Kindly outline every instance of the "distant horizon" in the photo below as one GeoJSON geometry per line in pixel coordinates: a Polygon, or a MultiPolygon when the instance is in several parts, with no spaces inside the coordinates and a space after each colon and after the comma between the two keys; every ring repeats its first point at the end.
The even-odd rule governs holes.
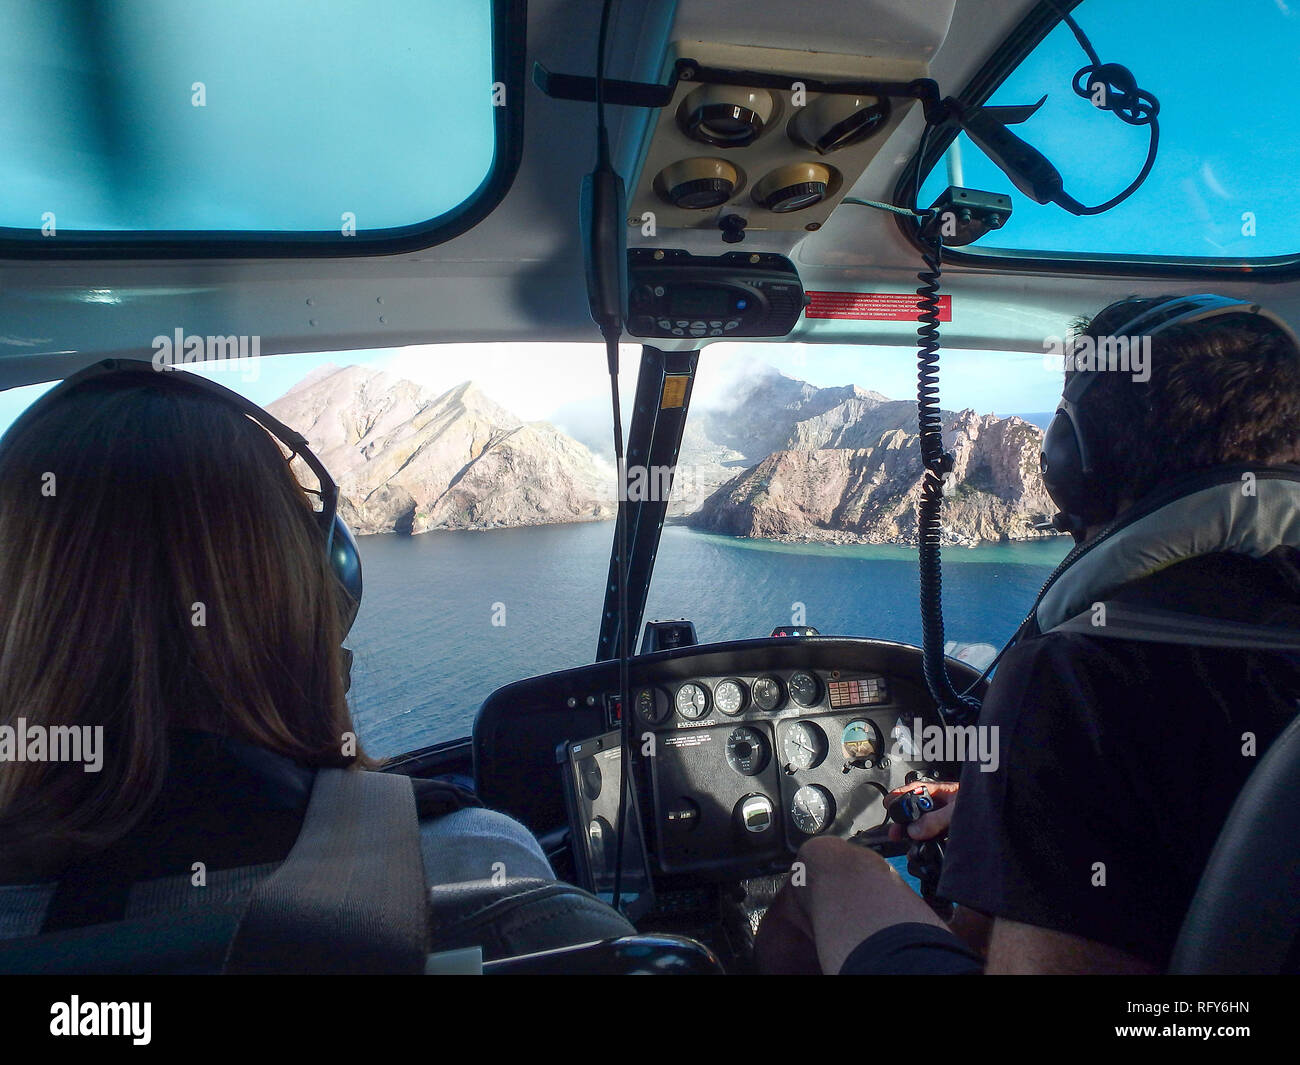
{"type": "MultiPolygon", "coordinates": [[[[274,355],[259,357],[251,375],[237,360],[197,363],[184,368],[219,382],[266,408],[333,364],[339,370],[354,366],[387,373],[439,395],[471,381],[489,397],[523,422],[550,422],[580,440],[610,433],[608,376],[601,345],[564,345],[550,343],[428,345],[410,348],[274,355]]],[[[711,346],[702,351],[691,405],[695,410],[725,408],[738,383],[758,366],[819,389],[855,386],[894,401],[914,402],[915,364],[910,348],[885,358],[885,350],[846,346],[729,344],[711,346]]],[[[1038,419],[1054,409],[1061,377],[1044,370],[1042,357],[1012,352],[949,351],[941,375],[941,407],[949,412],[970,409],[1002,418],[1016,416],[1044,428],[1038,419]],[[995,400],[994,383],[1008,394],[995,400]],[[1033,372],[1020,372],[1028,359],[1033,372]]],[[[0,433],[4,429],[53,382],[0,391],[0,433]]],[[[630,411],[635,391],[638,349],[624,344],[620,391],[624,412],[630,411]]]]}
{"type": "MultiPolygon", "coordinates": [[[[401,374],[394,367],[360,362],[340,363],[332,361],[320,362],[278,396],[263,405],[269,409],[307,384],[325,380],[337,373],[353,367],[361,367],[375,375],[386,374],[395,384],[403,382],[425,389],[434,400],[471,385],[490,401],[524,424],[542,424],[556,429],[583,445],[599,457],[612,459],[611,430],[608,394],[588,404],[568,404],[540,417],[526,417],[497,395],[489,384],[473,375],[449,384],[443,382],[431,385],[401,374]]],[[[698,386],[691,407],[692,411],[725,409],[724,394],[730,397],[751,368],[765,369],[794,382],[822,390],[853,387],[879,397],[885,402],[915,403],[914,399],[889,396],[877,389],[851,382],[829,385],[818,385],[761,359],[751,357],[739,365],[733,362],[725,384],[699,395],[698,386]]],[[[1017,417],[1044,431],[1055,410],[999,413],[966,406],[945,406],[941,408],[950,413],[973,409],[978,416],[990,415],[1002,419],[1017,417]]],[[[635,376],[625,373],[620,375],[621,397],[626,427],[632,397],[629,386],[635,386],[635,376]]]]}

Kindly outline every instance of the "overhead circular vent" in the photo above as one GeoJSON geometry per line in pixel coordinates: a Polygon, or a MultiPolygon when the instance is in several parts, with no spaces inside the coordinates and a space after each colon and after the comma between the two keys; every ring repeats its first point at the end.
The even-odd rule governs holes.
{"type": "Polygon", "coordinates": [[[730,200],[742,183],[742,176],[737,168],[725,160],[706,157],[698,157],[678,161],[663,169],[655,179],[655,187],[661,197],[676,207],[688,210],[704,210],[720,206],[730,200]]]}
{"type": "Polygon", "coordinates": [[[837,175],[830,167],[817,162],[789,164],[779,167],[766,175],[754,185],[753,197],[756,202],[768,210],[779,214],[791,213],[808,208],[822,201],[837,181],[837,175]]]}
{"type": "Polygon", "coordinates": [[[751,144],[762,134],[773,114],[774,102],[772,95],[765,90],[723,85],[705,85],[691,92],[683,101],[678,112],[678,121],[683,132],[692,139],[719,148],[743,147],[751,144]]]}
{"type": "Polygon", "coordinates": [[[890,116],[890,105],[887,98],[871,96],[844,96],[824,93],[798,112],[789,124],[788,131],[791,140],[804,147],[811,148],[824,155],[863,141],[884,127],[890,116]]]}

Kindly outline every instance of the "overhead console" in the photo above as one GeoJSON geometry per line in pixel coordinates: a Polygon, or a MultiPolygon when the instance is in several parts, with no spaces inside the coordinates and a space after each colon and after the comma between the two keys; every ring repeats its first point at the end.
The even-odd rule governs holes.
{"type": "MultiPolygon", "coordinates": [[[[636,657],[631,663],[633,759],[652,867],[656,877],[725,880],[785,869],[798,846],[817,833],[847,836],[878,829],[884,821],[883,794],[918,773],[952,777],[957,767],[923,758],[915,722],[938,723],[922,677],[918,648],[868,639],[811,637],[757,640],[679,648],[636,657]]],[[[512,684],[493,693],[478,712],[473,735],[477,788],[484,802],[519,818],[540,835],[565,825],[566,813],[555,752],[558,745],[595,736],[618,724],[617,663],[604,662],[512,684]]],[[[957,683],[973,683],[976,672],[950,662],[957,683]]]]}
{"type": "MultiPolygon", "coordinates": [[[[671,101],[653,114],[637,156],[635,185],[629,188],[629,226],[640,228],[644,236],[671,229],[717,229],[723,216],[734,215],[750,230],[817,230],[867,167],[914,101],[881,95],[816,92],[818,82],[849,81],[903,82],[927,76],[928,65],[920,59],[869,57],[680,41],[671,48],[665,64],[665,78],[681,58],[692,60],[696,69],[736,71],[732,84],[700,83],[686,76],[675,82],[671,101]]],[[[723,239],[739,240],[734,230],[723,239]]]]}

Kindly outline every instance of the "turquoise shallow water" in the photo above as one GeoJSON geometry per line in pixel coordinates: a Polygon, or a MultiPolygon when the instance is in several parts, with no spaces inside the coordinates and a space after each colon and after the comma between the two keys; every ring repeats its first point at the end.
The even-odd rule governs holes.
{"type": "MultiPolygon", "coordinates": [[[[435,532],[413,537],[377,536],[360,538],[365,580],[364,603],[348,643],[355,652],[351,698],[359,733],[372,754],[391,755],[426,744],[468,735],[477,706],[495,688],[521,678],[593,661],[604,585],[614,526],[606,522],[478,532],[435,532]]],[[[701,642],[767,635],[777,625],[793,623],[800,603],[807,623],[830,635],[861,635],[920,642],[915,550],[891,546],[792,545],[703,534],[680,526],[664,529],[645,617],[693,619],[701,642]]],[[[1013,633],[1045,577],[1070,548],[1068,537],[1029,543],[956,548],[944,552],[944,601],[948,640],[1000,644],[1013,633]]]]}

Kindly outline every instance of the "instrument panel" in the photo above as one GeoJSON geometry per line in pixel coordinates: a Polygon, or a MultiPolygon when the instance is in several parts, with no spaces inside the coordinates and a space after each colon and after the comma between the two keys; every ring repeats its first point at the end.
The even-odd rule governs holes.
{"type": "MultiPolygon", "coordinates": [[[[653,872],[671,880],[727,880],[786,870],[795,851],[814,834],[846,836],[880,827],[884,821],[883,794],[922,771],[945,777],[954,768],[923,763],[915,757],[911,737],[916,721],[936,723],[934,705],[924,684],[919,648],[885,641],[836,637],[803,637],[798,640],[772,638],[676,648],[635,657],[629,662],[633,765],[653,872]]],[[[513,683],[493,693],[478,710],[473,735],[476,784],[482,801],[523,821],[540,837],[564,829],[567,821],[555,752],[559,744],[593,737],[611,728],[619,712],[617,663],[608,661],[513,683]]],[[[962,663],[949,662],[955,683],[976,683],[978,674],[962,663]]]]}
{"type": "Polygon", "coordinates": [[[727,874],[768,861],[782,861],[811,836],[826,833],[846,836],[883,826],[885,792],[908,781],[908,774],[937,769],[912,760],[916,713],[895,703],[888,678],[881,673],[834,669],[805,669],[691,678],[666,685],[644,685],[634,691],[635,726],[651,799],[643,807],[661,873],[727,874]]]}

